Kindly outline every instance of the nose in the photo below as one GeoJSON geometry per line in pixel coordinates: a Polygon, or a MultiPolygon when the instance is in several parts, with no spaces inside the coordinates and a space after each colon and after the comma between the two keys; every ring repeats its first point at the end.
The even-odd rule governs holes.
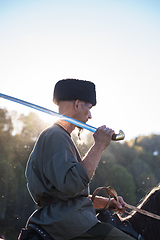
{"type": "Polygon", "coordinates": [[[89,112],[88,119],[92,119],[92,116],[90,110],[89,112]]]}

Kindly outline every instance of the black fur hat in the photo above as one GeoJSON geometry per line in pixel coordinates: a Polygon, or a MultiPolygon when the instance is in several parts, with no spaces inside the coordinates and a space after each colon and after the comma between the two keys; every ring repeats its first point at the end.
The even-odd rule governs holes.
{"type": "Polygon", "coordinates": [[[89,81],[76,79],[64,79],[59,81],[58,81],[55,86],[53,96],[53,102],[57,105],[58,105],[60,101],[75,100],[79,100],[90,103],[94,106],[96,105],[96,97],[95,84],[89,81]]]}

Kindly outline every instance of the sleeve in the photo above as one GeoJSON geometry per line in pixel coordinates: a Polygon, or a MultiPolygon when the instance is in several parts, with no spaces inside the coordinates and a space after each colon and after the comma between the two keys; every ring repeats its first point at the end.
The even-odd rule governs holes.
{"type": "Polygon", "coordinates": [[[69,152],[65,150],[63,150],[54,155],[47,165],[44,171],[44,173],[48,180],[52,183],[55,188],[64,193],[71,194],[71,196],[75,195],[76,193],[80,192],[88,185],[89,181],[89,179],[87,173],[83,167],[77,162],[76,161],[75,157],[69,152]]]}
{"type": "Polygon", "coordinates": [[[63,141],[60,143],[57,138],[56,145],[55,143],[53,144],[55,145],[51,147],[58,149],[58,151],[52,155],[51,159],[48,161],[44,169],[44,172],[45,176],[51,184],[51,186],[61,192],[68,195],[68,197],[73,197],[78,193],[82,191],[87,187],[89,182],[89,178],[87,173],[85,169],[81,166],[77,160],[76,156],[73,152],[67,141],[63,141]]]}

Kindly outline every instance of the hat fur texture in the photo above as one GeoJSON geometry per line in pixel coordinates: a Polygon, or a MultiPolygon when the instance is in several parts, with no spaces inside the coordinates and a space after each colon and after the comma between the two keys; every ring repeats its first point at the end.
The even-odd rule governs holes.
{"type": "Polygon", "coordinates": [[[53,102],[57,105],[58,105],[60,101],[64,101],[79,100],[89,103],[91,103],[94,107],[96,104],[96,97],[95,84],[92,82],[84,80],[74,79],[63,79],[59,81],[58,81],[55,86],[53,96],[53,102]]]}

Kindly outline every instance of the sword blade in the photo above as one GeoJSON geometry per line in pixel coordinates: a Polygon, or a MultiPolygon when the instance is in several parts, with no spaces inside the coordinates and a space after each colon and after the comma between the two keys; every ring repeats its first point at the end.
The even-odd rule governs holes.
{"type": "MultiPolygon", "coordinates": [[[[70,117],[66,116],[51,110],[40,106],[23,100],[7,95],[0,93],[0,97],[6,99],[23,105],[34,109],[42,112],[59,118],[64,120],[77,126],[85,129],[90,131],[94,133],[96,130],[96,128],[85,123],[79,121],[70,117]]],[[[120,129],[119,134],[113,134],[112,139],[112,140],[116,141],[123,140],[125,136],[123,131],[121,130],[120,129]]]]}
{"type": "Polygon", "coordinates": [[[96,128],[84,123],[72,118],[61,114],[46,108],[40,106],[23,100],[7,95],[0,93],[0,97],[6,99],[23,105],[37,110],[47,114],[49,114],[53,116],[57,117],[66,121],[80,127],[88,130],[92,132],[95,132],[96,130],[96,128]]]}

